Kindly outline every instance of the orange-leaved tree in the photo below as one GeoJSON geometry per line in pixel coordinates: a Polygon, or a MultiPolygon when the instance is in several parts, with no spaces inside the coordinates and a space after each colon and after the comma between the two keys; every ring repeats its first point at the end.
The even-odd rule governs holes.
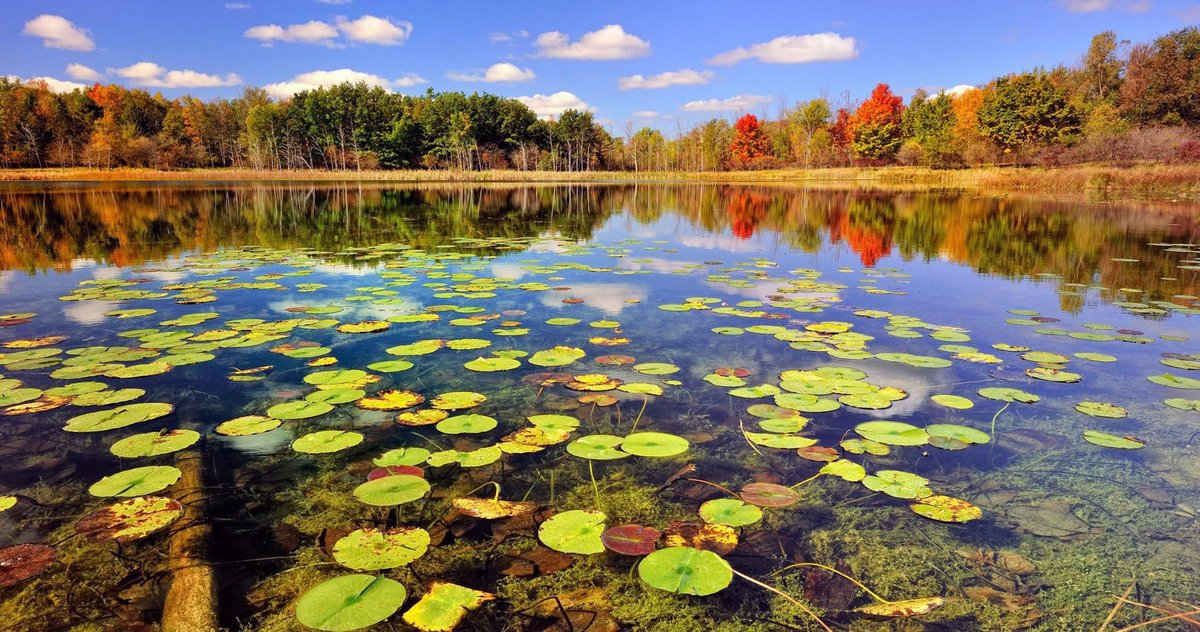
{"type": "Polygon", "coordinates": [[[857,156],[871,160],[883,160],[892,158],[902,143],[902,118],[904,107],[902,98],[893,94],[888,85],[880,83],[872,92],[870,97],[861,104],[851,116],[849,122],[854,150],[857,156]]]}
{"type": "Polygon", "coordinates": [[[757,117],[752,114],[746,114],[737,120],[735,127],[735,135],[730,147],[733,160],[740,166],[751,166],[762,161],[770,154],[770,148],[768,140],[757,117]]]}

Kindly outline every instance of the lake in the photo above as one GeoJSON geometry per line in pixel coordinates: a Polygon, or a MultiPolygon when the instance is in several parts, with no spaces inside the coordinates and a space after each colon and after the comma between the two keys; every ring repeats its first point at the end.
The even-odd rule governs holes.
{"type": "Polygon", "coordinates": [[[895,191],[690,184],[407,186],[287,183],[6,185],[0,196],[0,629],[139,629],[211,610],[226,629],[687,630],[1086,630],[1117,629],[1163,618],[1143,629],[1188,629],[1200,616],[1200,279],[1200,205],[1166,201],[1110,202],[941,191],[895,191]]]}

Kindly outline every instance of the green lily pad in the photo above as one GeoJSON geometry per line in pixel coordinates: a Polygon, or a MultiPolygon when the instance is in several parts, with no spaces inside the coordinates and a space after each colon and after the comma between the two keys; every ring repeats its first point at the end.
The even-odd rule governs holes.
{"type": "Polygon", "coordinates": [[[302,595],[296,605],[296,619],[307,627],[330,632],[342,632],[369,627],[390,617],[402,606],[407,596],[407,591],[401,583],[383,576],[374,576],[366,574],[351,574],[333,578],[315,586],[302,595]]]}
{"type": "Polygon", "coordinates": [[[449,583],[437,581],[431,583],[429,590],[418,602],[403,615],[404,621],[423,632],[450,632],[462,621],[470,610],[478,609],[484,602],[495,598],[492,594],[449,583]]]}
{"type": "Polygon", "coordinates": [[[166,488],[175,483],[181,477],[181,472],[177,468],[169,466],[145,466],[122,471],[103,478],[89,487],[89,493],[94,496],[103,497],[131,497],[148,495],[166,488]]]}
{"type": "Polygon", "coordinates": [[[860,482],[866,475],[865,469],[857,463],[844,459],[840,459],[827,463],[819,470],[821,474],[831,475],[840,478],[849,482],[860,482]]]}
{"type": "Polygon", "coordinates": [[[297,452],[308,454],[325,454],[344,450],[357,445],[364,440],[364,436],[358,432],[335,430],[323,430],[304,435],[293,441],[292,448],[297,452]]]}
{"type": "Polygon", "coordinates": [[[929,435],[925,430],[903,422],[889,421],[871,421],[859,424],[854,428],[855,432],[864,438],[882,444],[894,446],[913,446],[922,445],[928,442],[929,435]]]}
{"type": "Polygon", "coordinates": [[[1076,404],[1075,408],[1077,411],[1091,416],[1105,418],[1125,418],[1128,414],[1127,410],[1115,404],[1105,402],[1083,401],[1076,404]]]}
{"type": "Polygon", "coordinates": [[[1200,399],[1194,399],[1190,400],[1185,398],[1170,398],[1163,401],[1166,405],[1180,410],[1200,412],[1200,399]]]}
{"type": "Polygon", "coordinates": [[[932,492],[927,488],[928,480],[918,475],[907,472],[892,470],[880,470],[871,475],[866,476],[861,481],[863,485],[872,491],[883,493],[896,498],[907,499],[916,499],[931,496],[932,492]]]}
{"type": "Polygon", "coordinates": [[[566,346],[557,346],[550,349],[538,351],[528,358],[528,362],[536,366],[547,367],[558,367],[568,365],[586,356],[586,353],[582,349],[566,346]]]}
{"type": "Polygon", "coordinates": [[[737,527],[750,525],[759,522],[762,518],[762,511],[756,506],[748,504],[742,500],[730,498],[722,498],[707,501],[699,507],[699,515],[707,523],[723,524],[728,526],[737,527]]]}
{"type": "Polygon", "coordinates": [[[1171,388],[1182,389],[1200,389],[1200,379],[1177,376],[1169,373],[1165,373],[1157,375],[1149,376],[1147,378],[1150,382],[1171,388]]]}
{"type": "Polygon", "coordinates": [[[1094,430],[1088,430],[1083,433],[1083,438],[1088,442],[1103,447],[1122,449],[1139,449],[1145,446],[1144,442],[1130,438],[1122,437],[1094,430]]]}
{"type": "Polygon", "coordinates": [[[168,526],[182,515],[183,509],[180,503],[170,498],[154,496],[140,496],[121,501],[91,513],[77,521],[75,525],[75,530],[93,542],[115,541],[124,543],[142,539],[168,526]]]}
{"type": "Polygon", "coordinates": [[[755,444],[767,447],[781,449],[796,449],[811,446],[816,444],[817,440],[812,438],[791,434],[760,433],[752,432],[744,432],[745,435],[748,440],[755,444]]]}
{"type": "Polygon", "coordinates": [[[526,418],[532,425],[549,430],[561,430],[570,432],[576,430],[581,423],[579,419],[568,415],[556,414],[543,414],[539,415],[532,415],[526,418]]]}
{"type": "Polygon", "coordinates": [[[269,408],[265,413],[270,417],[286,421],[312,418],[326,414],[333,410],[334,406],[328,403],[303,400],[297,400],[278,404],[269,408]]]}
{"type": "Polygon", "coordinates": [[[249,436],[264,433],[279,427],[282,423],[280,419],[257,415],[248,415],[229,420],[218,425],[214,430],[218,434],[226,436],[249,436]]]}
{"type": "Polygon", "coordinates": [[[353,495],[365,504],[377,506],[392,506],[414,501],[424,497],[431,489],[430,485],[424,478],[406,474],[398,474],[380,478],[360,484],[353,491],[353,495]]]}
{"type": "Polygon", "coordinates": [[[541,524],[538,530],[538,539],[549,548],[565,553],[590,554],[602,553],[605,549],[601,537],[605,529],[606,514],[592,510],[571,510],[556,514],[541,524]]]}
{"type": "Polygon", "coordinates": [[[1036,367],[1025,370],[1025,374],[1030,377],[1040,380],[1061,383],[1074,383],[1082,380],[1082,375],[1069,371],[1044,367],[1036,367]]]}
{"type": "Polygon", "coordinates": [[[723,590],[732,582],[733,575],[730,564],[713,552],[684,546],[678,546],[661,549],[650,554],[639,563],[637,568],[639,577],[647,584],[655,588],[673,593],[700,596],[707,596],[723,590]]]}
{"type": "Polygon", "coordinates": [[[637,432],[629,435],[623,439],[620,446],[623,451],[637,456],[648,457],[667,457],[677,455],[687,451],[690,445],[686,439],[675,435],[657,432],[637,432]]]}
{"type": "Polygon", "coordinates": [[[304,382],[311,385],[322,387],[330,387],[343,386],[348,387],[363,379],[368,375],[365,371],[354,369],[336,369],[338,370],[321,371],[309,374],[304,377],[304,382]]]}
{"type": "Polygon", "coordinates": [[[427,458],[427,462],[430,466],[437,467],[453,464],[468,468],[490,465],[500,459],[504,452],[500,446],[493,445],[469,451],[449,450],[433,453],[427,458]]]}
{"type": "Polygon", "coordinates": [[[441,394],[434,398],[430,404],[432,408],[440,410],[453,411],[466,409],[474,407],[484,402],[487,398],[483,394],[467,391],[454,391],[441,394]]]}
{"type": "Polygon", "coordinates": [[[305,400],[311,402],[323,403],[333,405],[351,403],[357,401],[365,396],[365,391],[359,389],[345,388],[333,388],[314,391],[306,395],[305,400]]]}
{"type": "Polygon", "coordinates": [[[379,457],[372,460],[373,464],[379,467],[400,466],[408,465],[413,466],[423,463],[431,454],[429,450],[419,447],[410,447],[406,448],[398,448],[385,452],[379,457]]]}
{"type": "Polygon", "coordinates": [[[1001,387],[986,387],[978,390],[979,395],[988,399],[1006,402],[1016,402],[1030,404],[1040,401],[1040,396],[1015,388],[1001,387]]]}
{"type": "Polygon", "coordinates": [[[430,543],[430,535],[425,529],[412,527],[402,527],[385,531],[373,528],[358,529],[337,540],[332,551],[332,556],[339,564],[353,570],[368,571],[388,569],[406,565],[425,554],[430,543]]]}
{"type": "Polygon", "coordinates": [[[943,394],[939,394],[931,396],[931,400],[938,404],[949,408],[961,410],[969,409],[974,406],[974,402],[967,398],[955,395],[943,394]]]}
{"type": "Polygon", "coordinates": [[[935,437],[960,441],[967,444],[985,444],[991,441],[991,437],[986,433],[970,427],[953,424],[933,424],[925,428],[926,433],[931,437],[935,437]]]}
{"type": "Polygon", "coordinates": [[[146,390],[135,388],[126,388],[113,391],[107,390],[85,393],[74,397],[71,401],[72,405],[81,407],[90,406],[103,406],[120,404],[131,401],[143,396],[146,390]]]}
{"type": "Polygon", "coordinates": [[[488,416],[477,414],[463,414],[449,417],[436,425],[437,431],[447,434],[472,434],[488,432],[496,428],[498,424],[497,420],[488,416]]]}
{"type": "Polygon", "coordinates": [[[377,362],[367,365],[370,370],[382,373],[391,373],[404,371],[410,369],[415,365],[411,362],[406,360],[390,360],[377,362]]]}
{"type": "Polygon", "coordinates": [[[633,365],[633,369],[640,373],[648,375],[666,375],[673,374],[679,371],[679,367],[673,364],[657,362],[652,363],[641,363],[633,365]]]}
{"type": "Polygon", "coordinates": [[[116,456],[123,458],[137,458],[158,456],[178,451],[190,447],[200,439],[200,434],[194,430],[182,429],[176,429],[159,432],[151,432],[134,435],[115,442],[110,448],[110,452],[116,456]]]}
{"type": "Polygon", "coordinates": [[[468,362],[463,365],[468,370],[480,372],[494,372],[511,370],[520,367],[521,363],[515,359],[497,357],[491,358],[481,357],[468,362]]]}
{"type": "Polygon", "coordinates": [[[577,457],[592,460],[614,460],[628,457],[631,453],[623,452],[619,449],[624,438],[612,435],[588,435],[572,441],[566,446],[567,453],[577,457]]]}
{"type": "Polygon", "coordinates": [[[121,428],[166,416],[174,410],[174,405],[166,403],[140,403],[121,406],[116,408],[88,413],[74,417],[68,420],[63,429],[68,432],[99,432],[121,428]]]}

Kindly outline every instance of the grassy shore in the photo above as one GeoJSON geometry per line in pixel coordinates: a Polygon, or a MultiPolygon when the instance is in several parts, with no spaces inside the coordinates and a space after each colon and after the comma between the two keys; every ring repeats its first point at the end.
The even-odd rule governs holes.
{"type": "Polygon", "coordinates": [[[233,169],[197,169],[185,170],[56,168],[0,170],[0,181],[89,182],[178,181],[239,182],[252,181],[348,181],[413,183],[422,182],[518,182],[541,183],[579,182],[686,182],[765,183],[842,186],[927,187],[1068,193],[1109,192],[1130,195],[1169,195],[1192,198],[1200,197],[1200,165],[1171,165],[1159,164],[1127,167],[1090,165],[1055,168],[1002,168],[992,167],[951,170],[937,170],[915,167],[837,168],[714,172],[628,172],[466,171],[385,170],[363,171],[300,171],[233,169]]]}

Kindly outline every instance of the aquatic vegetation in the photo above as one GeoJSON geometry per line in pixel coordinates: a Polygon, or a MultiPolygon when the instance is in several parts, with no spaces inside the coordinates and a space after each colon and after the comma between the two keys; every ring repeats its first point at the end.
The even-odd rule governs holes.
{"type": "MultiPolygon", "coordinates": [[[[1197,299],[1134,291],[1132,277],[1104,288],[1033,277],[1088,297],[1089,322],[1035,301],[1042,289],[1028,288],[1032,309],[955,310],[915,291],[941,282],[924,271],[945,261],[900,260],[861,269],[795,255],[708,258],[705,247],[630,238],[605,243],[547,235],[465,236],[425,244],[407,235],[332,248],[232,247],[188,254],[160,272],[113,269],[115,278],[84,278],[68,295],[29,303],[41,315],[12,318],[0,347],[0,397],[8,441],[0,519],[52,547],[16,554],[10,575],[25,605],[27,586],[69,591],[64,547],[85,546],[144,562],[170,559],[166,530],[187,511],[212,512],[220,563],[240,564],[247,586],[229,587],[227,619],[252,628],[356,629],[383,621],[430,630],[581,626],[584,611],[602,626],[638,629],[817,629],[838,623],[873,630],[870,620],[914,617],[957,629],[1014,629],[1022,616],[1061,627],[1061,613],[1106,610],[1107,592],[1071,610],[1072,573],[1094,580],[1136,556],[1129,553],[1051,576],[1075,543],[1120,541],[1130,551],[1193,541],[1195,399],[1171,396],[1196,387],[1186,373],[1200,366],[1185,332],[1197,299]],[[1046,570],[1042,584],[1008,566],[1016,549],[1046,570]],[[103,327],[65,324],[81,314],[61,308],[94,307],[103,327]],[[61,490],[52,503],[32,491],[40,479],[61,490]],[[796,558],[828,563],[779,575],[796,558]],[[213,491],[206,503],[191,503],[196,489],[213,491]],[[853,577],[898,598],[886,601],[853,577]],[[52,538],[43,523],[67,531],[52,538]]],[[[1181,564],[1165,558],[1144,577],[1156,596],[1192,597],[1200,586],[1175,578],[1181,564]]],[[[130,574],[129,585],[148,586],[161,579],[130,574]]],[[[977,281],[994,290],[1008,282],[978,274],[977,281]]],[[[1200,251],[1182,245],[1181,263],[1200,251]]]]}

